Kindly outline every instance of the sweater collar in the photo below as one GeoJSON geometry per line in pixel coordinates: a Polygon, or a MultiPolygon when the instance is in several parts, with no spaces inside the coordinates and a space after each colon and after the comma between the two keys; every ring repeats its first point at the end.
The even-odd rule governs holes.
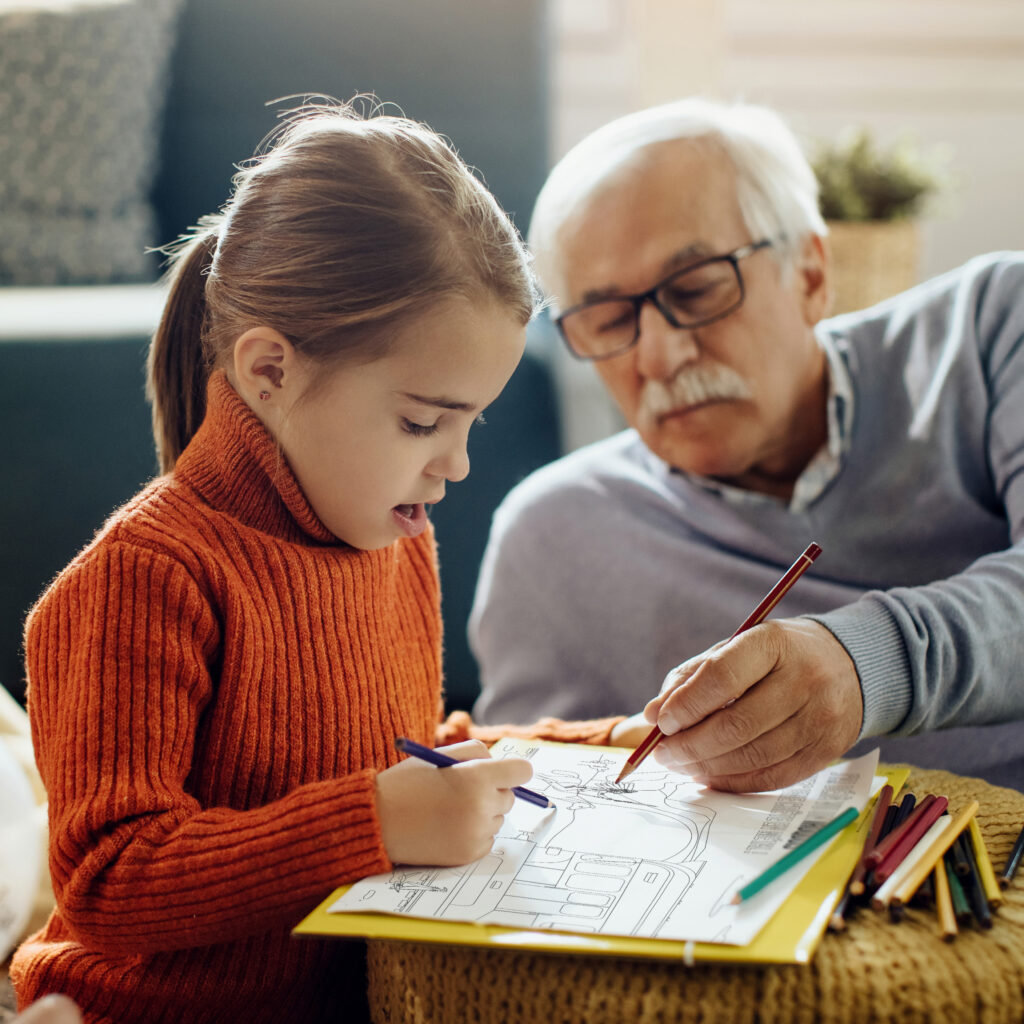
{"type": "Polygon", "coordinates": [[[223,371],[215,371],[208,382],[206,412],[201,426],[175,465],[173,475],[196,490],[211,506],[227,513],[249,526],[285,540],[309,539],[324,544],[343,543],[327,529],[308,502],[283,453],[259,419],[234,390],[223,371]]]}

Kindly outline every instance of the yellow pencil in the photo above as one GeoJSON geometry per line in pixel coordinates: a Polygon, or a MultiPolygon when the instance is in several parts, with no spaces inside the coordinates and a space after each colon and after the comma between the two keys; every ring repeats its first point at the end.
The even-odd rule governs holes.
{"type": "Polygon", "coordinates": [[[970,836],[980,879],[987,901],[993,909],[999,906],[1003,900],[1002,892],[998,885],[993,867],[986,849],[981,831],[976,818],[972,818],[969,824],[970,836]]]}
{"type": "Polygon", "coordinates": [[[973,800],[953,821],[952,825],[934,839],[920,857],[916,859],[915,868],[907,877],[899,888],[893,895],[891,901],[900,904],[908,902],[923,881],[962,831],[968,827],[969,822],[979,808],[978,800],[973,800]]]}
{"type": "Polygon", "coordinates": [[[948,880],[941,856],[938,863],[934,869],[934,877],[933,881],[935,901],[942,937],[947,942],[953,941],[958,933],[958,927],[953,907],[951,893],[948,880]]]}

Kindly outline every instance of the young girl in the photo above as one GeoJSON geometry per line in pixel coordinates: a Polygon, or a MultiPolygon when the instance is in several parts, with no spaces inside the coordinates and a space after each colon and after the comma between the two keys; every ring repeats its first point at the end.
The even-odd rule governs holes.
{"type": "MultiPolygon", "coordinates": [[[[333,888],[402,863],[459,864],[483,856],[530,768],[524,760],[491,760],[478,740],[447,748],[465,764],[442,771],[416,760],[399,761],[392,742],[401,734],[425,743],[468,738],[468,718],[458,715],[439,729],[441,625],[434,543],[425,509],[467,474],[466,433],[500,392],[521,356],[535,295],[522,244],[494,200],[438,135],[401,118],[358,118],[348,107],[307,107],[288,118],[270,149],[239,172],[227,207],[181,248],[172,267],[170,296],[150,356],[150,388],[163,475],[120,511],[52,585],[29,617],[26,646],[34,745],[50,799],[51,867],[58,906],[46,927],[18,949],[10,971],[22,1006],[48,992],[64,992],[92,1023],[360,1020],[367,1013],[361,947],[290,938],[290,928],[333,888]]],[[[606,743],[610,722],[539,725],[532,734],[606,743]]]]}

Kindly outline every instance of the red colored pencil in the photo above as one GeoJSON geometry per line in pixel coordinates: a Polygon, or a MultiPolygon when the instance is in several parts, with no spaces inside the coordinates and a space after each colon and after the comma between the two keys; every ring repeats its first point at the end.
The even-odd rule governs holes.
{"type": "Polygon", "coordinates": [[[891,785],[885,784],[879,792],[861,851],[861,855],[833,911],[828,924],[829,930],[840,931],[845,929],[845,917],[852,899],[864,893],[864,877],[866,873],[865,856],[878,840],[894,791],[891,785]]]}
{"type": "Polygon", "coordinates": [[[894,791],[891,785],[885,784],[879,793],[868,834],[863,847],[861,857],[854,869],[848,885],[851,895],[858,896],[864,893],[865,889],[864,880],[869,869],[867,863],[867,856],[878,843],[886,815],[890,806],[894,791]]]}
{"type": "MultiPolygon", "coordinates": [[[[806,570],[821,553],[823,549],[817,544],[812,542],[804,551],[728,640],[761,623],[806,570]]],[[[635,770],[665,736],[655,725],[648,734],[629,756],[615,782],[620,782],[635,770]]]]}
{"type": "Polygon", "coordinates": [[[920,816],[910,825],[901,838],[887,853],[883,859],[874,870],[875,879],[880,884],[886,880],[921,839],[936,820],[946,811],[948,802],[947,797],[939,796],[926,805],[920,816]]]}
{"type": "Polygon", "coordinates": [[[929,794],[916,804],[910,814],[898,825],[892,828],[888,834],[883,838],[867,856],[867,868],[872,869],[877,867],[888,853],[904,835],[907,831],[934,800],[934,795],[929,794]]]}

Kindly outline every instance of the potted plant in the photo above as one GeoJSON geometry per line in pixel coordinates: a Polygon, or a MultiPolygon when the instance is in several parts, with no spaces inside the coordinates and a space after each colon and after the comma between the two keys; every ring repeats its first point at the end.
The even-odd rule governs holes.
{"type": "Polygon", "coordinates": [[[833,312],[844,312],[865,307],[908,288],[917,281],[919,241],[916,219],[929,199],[945,185],[940,156],[924,153],[906,139],[883,149],[877,146],[866,128],[848,132],[834,143],[820,143],[810,161],[819,182],[821,211],[828,225],[833,268],[833,312]]]}

